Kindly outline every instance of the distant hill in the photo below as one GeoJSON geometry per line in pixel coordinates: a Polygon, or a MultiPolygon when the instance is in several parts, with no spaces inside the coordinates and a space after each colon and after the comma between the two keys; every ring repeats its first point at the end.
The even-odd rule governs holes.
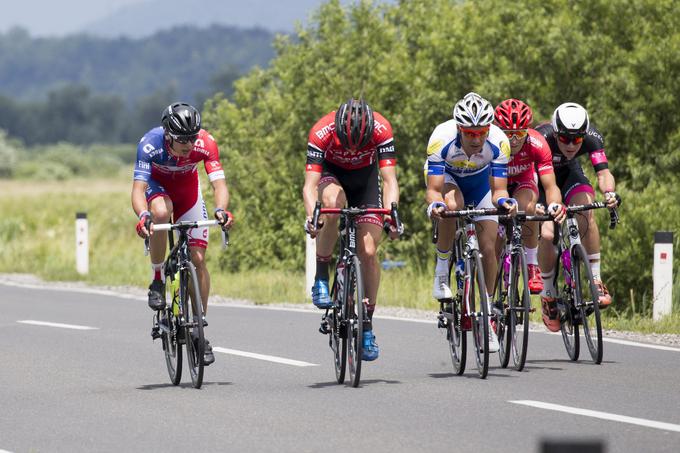
{"type": "MultiPolygon", "coordinates": [[[[85,27],[84,32],[99,36],[119,37],[117,36],[140,37],[145,36],[161,28],[165,28],[175,25],[189,25],[203,27],[216,23],[240,27],[259,27],[275,32],[292,32],[296,21],[306,22],[310,14],[326,0],[246,0],[195,0],[191,2],[184,0],[151,0],[146,2],[127,5],[116,10],[112,14],[85,27]]],[[[353,0],[342,0],[342,3],[348,3],[353,0]]]]}
{"type": "Polygon", "coordinates": [[[203,94],[221,90],[240,73],[244,73],[255,65],[266,66],[274,54],[272,43],[274,34],[261,28],[241,29],[229,26],[213,25],[208,27],[180,26],[139,39],[123,38],[109,39],[84,35],[73,35],[62,38],[33,38],[24,30],[16,28],[0,35],[0,94],[16,100],[42,100],[49,92],[67,85],[81,85],[89,87],[93,93],[115,95],[129,102],[158,91],[170,89],[180,98],[192,101],[203,94]]]}

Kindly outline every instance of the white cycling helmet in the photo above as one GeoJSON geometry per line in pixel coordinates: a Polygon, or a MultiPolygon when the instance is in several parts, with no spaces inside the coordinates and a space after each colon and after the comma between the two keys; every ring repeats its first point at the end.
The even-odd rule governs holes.
{"type": "Polygon", "coordinates": [[[571,102],[561,104],[555,110],[552,117],[552,126],[555,133],[562,135],[585,135],[589,126],[589,117],[587,111],[579,104],[571,102]]]}
{"type": "Polygon", "coordinates": [[[494,119],[494,111],[492,105],[485,99],[476,93],[470,92],[455,104],[453,111],[453,118],[459,126],[467,127],[486,126],[491,124],[494,119]]]}

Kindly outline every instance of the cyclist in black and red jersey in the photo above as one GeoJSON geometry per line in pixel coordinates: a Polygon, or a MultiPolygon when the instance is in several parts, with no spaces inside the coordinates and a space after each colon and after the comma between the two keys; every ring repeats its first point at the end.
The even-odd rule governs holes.
{"type": "MultiPolygon", "coordinates": [[[[607,205],[613,209],[620,203],[620,198],[615,192],[615,179],[609,169],[604,147],[604,138],[594,125],[590,123],[587,111],[579,104],[568,102],[557,107],[553,114],[551,123],[542,124],[536,128],[544,137],[551,149],[554,169],[558,184],[566,204],[573,205],[588,204],[594,201],[595,193],[577,158],[587,153],[597,175],[598,187],[604,194],[607,205]]],[[[544,289],[541,293],[544,323],[552,331],[558,331],[560,327],[555,300],[556,292],[553,283],[556,252],[552,243],[554,235],[553,224],[546,221],[542,226],[539,248],[539,262],[544,282],[544,289]]],[[[611,304],[611,297],[601,277],[600,264],[600,241],[599,232],[592,211],[585,211],[578,219],[583,244],[587,252],[594,280],[600,291],[599,303],[603,308],[611,304]]],[[[540,201],[545,204],[545,195],[542,190],[540,201]]]]}
{"type": "MultiPolygon", "coordinates": [[[[303,197],[307,217],[304,228],[310,236],[317,238],[317,265],[312,297],[315,306],[324,309],[332,307],[329,289],[329,265],[338,235],[338,216],[326,215],[317,231],[312,223],[312,216],[317,200],[321,200],[324,208],[344,208],[345,206],[363,208],[390,206],[399,199],[399,189],[396,176],[396,156],[391,125],[380,113],[374,112],[364,100],[350,99],[334,111],[327,114],[312,127],[309,136],[303,197]],[[384,189],[381,194],[380,178],[384,189]]],[[[380,277],[380,269],[376,253],[382,235],[384,223],[389,224],[389,237],[394,240],[400,235],[388,215],[384,220],[376,215],[366,215],[358,219],[358,252],[361,262],[368,305],[367,309],[368,319],[364,328],[363,360],[375,360],[380,353],[372,329],[372,318],[375,307],[380,277]]]]}

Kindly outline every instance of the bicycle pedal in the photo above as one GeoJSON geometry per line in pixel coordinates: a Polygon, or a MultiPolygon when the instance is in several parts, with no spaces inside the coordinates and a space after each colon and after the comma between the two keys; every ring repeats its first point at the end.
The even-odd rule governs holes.
{"type": "Polygon", "coordinates": [[[320,325],[319,330],[320,333],[325,335],[330,333],[329,326],[328,322],[324,320],[325,321],[322,321],[320,325]]]}
{"type": "Polygon", "coordinates": [[[151,332],[152,340],[154,340],[160,338],[161,338],[160,329],[159,327],[154,327],[151,332]]]}
{"type": "Polygon", "coordinates": [[[208,325],[208,323],[205,317],[205,316],[202,317],[203,323],[203,327],[207,327],[208,325]]]}

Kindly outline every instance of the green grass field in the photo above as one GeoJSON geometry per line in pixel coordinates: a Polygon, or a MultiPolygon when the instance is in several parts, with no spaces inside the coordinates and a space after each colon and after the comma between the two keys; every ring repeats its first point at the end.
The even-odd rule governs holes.
{"type": "MultiPolygon", "coordinates": [[[[143,242],[134,231],[135,217],[130,206],[130,179],[118,177],[110,180],[74,180],[36,183],[32,182],[0,180],[0,237],[2,244],[0,251],[0,273],[30,273],[47,280],[83,281],[95,285],[129,285],[146,287],[150,276],[148,258],[143,255],[143,242]],[[86,276],[79,276],[75,270],[75,212],[87,212],[90,235],[90,273],[86,276]]],[[[306,304],[304,292],[304,274],[300,272],[288,272],[265,269],[234,273],[222,272],[217,265],[219,254],[224,253],[219,246],[219,233],[213,229],[207,257],[212,283],[212,293],[232,298],[247,299],[260,304],[282,302],[306,304]]],[[[431,276],[405,269],[383,271],[378,304],[437,311],[439,305],[431,299],[431,276]]],[[[680,333],[680,314],[675,314],[658,323],[644,317],[627,318],[609,310],[605,315],[605,326],[609,329],[664,333],[680,333]]],[[[537,311],[532,315],[535,321],[540,322],[540,301],[535,296],[532,302],[537,311]]]]}

